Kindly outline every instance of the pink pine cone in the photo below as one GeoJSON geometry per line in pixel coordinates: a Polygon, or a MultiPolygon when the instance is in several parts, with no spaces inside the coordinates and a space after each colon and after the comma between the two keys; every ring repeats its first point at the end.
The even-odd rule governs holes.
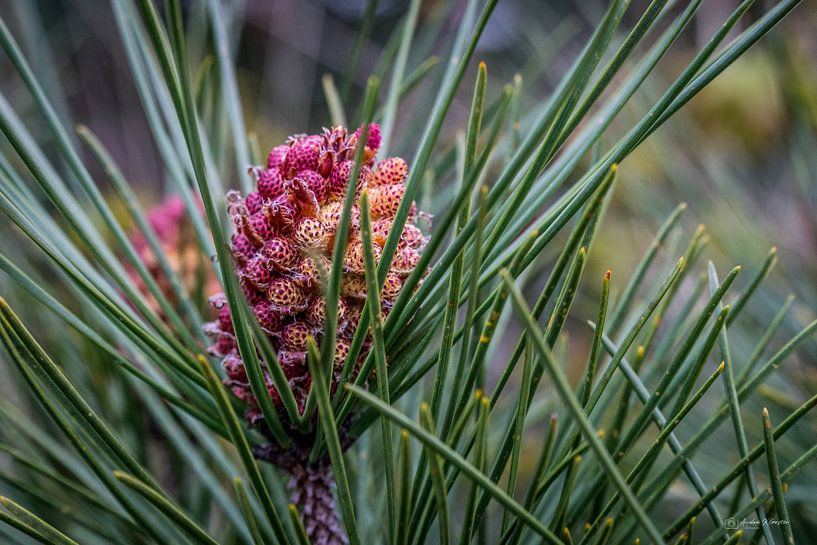
{"type": "MultiPolygon", "coordinates": [[[[214,275],[210,274],[209,268],[201,266],[201,255],[194,235],[193,224],[189,216],[183,198],[178,195],[168,195],[164,200],[147,210],[146,219],[170,267],[180,280],[184,289],[192,292],[198,289],[198,283],[203,281],[203,289],[214,290],[219,288],[219,284],[214,275]]],[[[156,283],[164,296],[173,306],[178,302],[171,281],[149,243],[146,234],[140,231],[135,231],[130,234],[130,240],[140,260],[156,283]]],[[[134,268],[126,263],[126,269],[132,282],[143,295],[148,303],[162,318],[166,319],[159,304],[140,276],[134,268]]]]}
{"type": "MultiPolygon", "coordinates": [[[[327,272],[330,268],[334,241],[361,131],[350,133],[343,127],[335,127],[314,135],[296,135],[270,151],[266,166],[250,168],[257,182],[256,190],[244,196],[232,191],[228,197],[229,211],[236,230],[231,240],[235,263],[242,288],[261,326],[267,333],[293,390],[299,409],[303,410],[311,383],[306,361],[306,342],[310,335],[319,343],[325,321],[323,291],[327,272]]],[[[390,232],[393,219],[403,197],[408,166],[398,157],[375,161],[381,138],[379,125],[371,123],[358,182],[357,201],[361,190],[368,188],[372,215],[376,260],[390,232]]],[[[339,311],[333,388],[337,387],[340,373],[365,304],[363,248],[359,233],[360,207],[355,203],[345,255],[339,311]]],[[[250,388],[236,345],[225,297],[219,293],[210,301],[219,310],[219,320],[207,324],[206,331],[214,340],[209,352],[222,357],[227,376],[225,383],[235,395],[247,404],[246,417],[251,424],[258,424],[262,417],[250,388]]],[[[426,238],[413,221],[417,214],[412,214],[401,235],[398,249],[381,295],[384,314],[388,312],[401,291],[404,279],[415,269],[426,238]]],[[[276,388],[267,373],[267,386],[276,409],[283,415],[283,406],[276,388]]],[[[357,365],[366,357],[369,343],[365,343],[357,365]]]]}
{"type": "MultiPolygon", "coordinates": [[[[297,135],[269,152],[266,167],[251,167],[257,188],[245,196],[233,191],[228,194],[229,210],[235,230],[231,239],[234,261],[243,291],[262,329],[266,332],[295,397],[299,410],[303,412],[312,381],[305,358],[309,336],[319,342],[326,323],[324,290],[342,210],[361,130],[349,134],[344,127],[335,127],[317,135],[297,135]]],[[[293,446],[282,450],[274,443],[255,447],[255,455],[284,469],[292,476],[288,485],[292,500],[298,507],[309,537],[317,545],[341,545],[348,542],[338,519],[333,495],[334,481],[328,461],[307,462],[311,439],[294,433],[293,446]]],[[[393,156],[378,163],[375,159],[381,142],[380,126],[371,123],[357,183],[355,201],[365,189],[369,192],[375,258],[379,263],[382,247],[390,234],[394,217],[405,193],[406,161],[393,156]]],[[[363,245],[360,235],[360,207],[356,201],[352,208],[350,231],[343,257],[343,275],[339,302],[332,388],[336,389],[366,302],[363,245]]],[[[264,423],[236,344],[226,297],[220,293],[211,297],[211,304],[218,309],[218,319],[205,325],[205,332],[214,340],[208,351],[220,357],[226,374],[225,386],[246,405],[246,417],[251,426],[264,423]]],[[[381,294],[382,310],[386,316],[402,290],[405,279],[417,266],[426,238],[415,224],[416,208],[412,202],[410,217],[400,236],[399,245],[381,294]]],[[[265,367],[266,385],[275,408],[284,416],[283,402],[265,367]]],[[[355,365],[357,370],[368,353],[368,338],[355,365]]],[[[342,428],[342,441],[348,446],[352,439],[342,428]]]]}

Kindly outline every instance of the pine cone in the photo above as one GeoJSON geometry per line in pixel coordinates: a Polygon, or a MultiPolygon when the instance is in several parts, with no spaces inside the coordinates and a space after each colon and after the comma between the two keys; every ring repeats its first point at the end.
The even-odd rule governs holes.
{"type": "MultiPolygon", "coordinates": [[[[162,251],[172,269],[178,276],[183,286],[187,291],[192,292],[197,289],[197,282],[203,281],[203,289],[209,292],[220,288],[218,281],[206,266],[202,266],[201,254],[193,232],[193,226],[181,197],[177,195],[169,195],[163,201],[147,210],[146,217],[148,224],[154,233],[162,251]],[[204,273],[204,279],[198,278],[204,273]]],[[[157,284],[165,298],[174,306],[178,303],[169,278],[165,274],[144,233],[134,229],[129,236],[138,257],[157,284]]],[[[132,281],[154,311],[159,315],[164,317],[158,303],[134,268],[127,264],[126,269],[132,281]]]]}
{"type": "MultiPolygon", "coordinates": [[[[226,196],[235,231],[232,237],[232,250],[241,287],[259,323],[268,336],[294,394],[299,410],[303,411],[312,380],[306,361],[307,340],[310,335],[319,342],[325,327],[325,278],[330,268],[335,238],[342,214],[344,198],[354,166],[354,155],[360,139],[360,128],[350,135],[344,127],[335,127],[317,135],[295,135],[269,152],[266,167],[254,167],[249,170],[256,180],[256,190],[245,196],[233,191],[226,196]]],[[[408,167],[405,161],[395,156],[376,163],[375,157],[380,144],[380,127],[372,123],[364,149],[347,243],[343,256],[343,273],[339,300],[332,390],[337,388],[352,339],[362,315],[367,296],[364,269],[363,244],[360,235],[360,211],[357,200],[363,190],[368,190],[376,261],[392,229],[393,219],[403,198],[408,167]]],[[[334,479],[327,459],[310,465],[307,457],[314,438],[302,436],[292,429],[293,446],[283,451],[277,444],[259,445],[254,450],[256,456],[286,470],[291,476],[288,487],[313,544],[337,545],[348,542],[337,517],[333,495],[334,479]]],[[[236,344],[225,294],[211,296],[211,304],[218,309],[218,319],[205,325],[205,332],[214,340],[208,351],[223,358],[227,387],[246,404],[245,416],[250,424],[266,430],[236,344]]],[[[405,278],[416,268],[427,239],[415,223],[418,215],[413,204],[381,294],[382,311],[386,316],[402,289],[405,278]]],[[[278,412],[284,414],[281,398],[262,361],[268,391],[278,412]]],[[[368,338],[356,363],[358,368],[368,354],[368,338]]],[[[343,432],[345,447],[352,439],[343,432]]]]}
{"type": "MultiPolygon", "coordinates": [[[[245,196],[233,191],[228,194],[229,212],[235,227],[232,248],[242,288],[259,322],[275,348],[301,411],[312,383],[306,361],[306,340],[311,334],[318,342],[324,328],[324,280],[330,267],[335,236],[342,213],[344,196],[354,164],[354,155],[361,129],[350,135],[344,127],[335,127],[317,135],[298,135],[290,137],[285,145],[275,147],[269,153],[266,167],[254,167],[249,170],[256,180],[256,190],[245,196]]],[[[375,255],[377,259],[390,232],[394,216],[403,197],[408,166],[403,159],[392,157],[376,163],[375,158],[380,142],[380,126],[371,124],[357,186],[357,199],[364,188],[369,192],[375,255]]],[[[366,294],[362,240],[359,231],[360,211],[356,202],[353,208],[351,227],[343,259],[343,273],[339,309],[333,389],[338,386],[340,371],[365,304],[366,294]]],[[[236,347],[230,315],[224,294],[215,294],[210,303],[220,311],[217,320],[206,325],[206,332],[215,340],[209,348],[211,353],[222,357],[227,376],[226,385],[247,404],[246,417],[251,424],[258,424],[261,416],[236,347]]],[[[412,204],[412,213],[404,229],[381,295],[383,314],[388,313],[401,290],[404,280],[415,268],[427,239],[416,225],[416,209],[412,204]]],[[[271,379],[266,376],[268,388],[277,410],[282,411],[281,399],[271,379]]],[[[364,346],[357,365],[368,355],[364,346]]]]}

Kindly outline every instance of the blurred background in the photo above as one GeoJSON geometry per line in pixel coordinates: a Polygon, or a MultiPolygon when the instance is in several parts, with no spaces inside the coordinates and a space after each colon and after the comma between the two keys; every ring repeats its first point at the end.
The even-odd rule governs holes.
{"type": "MultiPolygon", "coordinates": [[[[650,138],[622,165],[612,204],[607,210],[569,329],[568,349],[585,355],[590,332],[583,321],[595,314],[600,274],[612,267],[614,290],[621,289],[664,219],[682,201],[689,205],[682,221],[686,234],[671,239],[678,256],[696,225],[704,223],[709,241],[703,257],[714,260],[722,274],[738,263],[750,274],[759,268],[772,246],[777,246],[779,262],[741,320],[743,326],[735,332],[735,358],[746,358],[756,339],[790,293],[796,298],[775,338],[786,340],[814,318],[817,307],[817,3],[806,2],[650,138]]],[[[234,24],[239,88],[248,132],[256,133],[259,150],[267,150],[292,133],[315,132],[331,122],[324,90],[324,76],[330,75],[343,98],[350,119],[358,105],[367,76],[392,59],[399,23],[409,6],[402,0],[258,1],[223,0],[224,16],[234,24]],[[374,11],[369,38],[359,43],[357,35],[369,9],[374,11]]],[[[87,125],[102,139],[146,204],[162,200],[167,175],[136,90],[108,2],[88,0],[7,0],[0,3],[0,12],[37,70],[62,118],[87,125]]],[[[508,84],[521,85],[523,98],[516,114],[524,125],[526,112],[542,103],[583,44],[606,5],[596,1],[500,0],[474,58],[488,63],[490,101],[508,84]]],[[[410,160],[442,71],[434,56],[446,53],[461,20],[464,1],[425,1],[420,10],[417,34],[408,63],[408,73],[418,69],[424,77],[410,90],[400,111],[392,150],[410,160]]],[[[610,129],[611,142],[642,115],[739,2],[735,0],[704,1],[695,20],[610,129]]],[[[785,373],[777,374],[746,409],[756,415],[763,403],[790,410],[817,389],[817,343],[810,341],[787,363],[785,373]]],[[[817,532],[817,473],[810,472],[790,492],[793,514],[808,531],[817,532]]],[[[185,2],[192,54],[201,59],[199,75],[213,69],[208,34],[194,32],[208,16],[205,2],[185,2]]],[[[467,116],[473,75],[469,76],[451,110],[439,146],[441,151],[452,148],[467,116]]],[[[0,84],[6,97],[25,121],[30,99],[3,55],[0,59],[0,84]]],[[[447,179],[426,187],[421,205],[432,214],[446,204],[447,179]]],[[[791,438],[798,446],[780,446],[783,459],[817,441],[814,416],[801,434],[791,438]]],[[[716,441],[709,441],[701,454],[716,475],[736,460],[722,458],[716,441]]],[[[622,27],[630,28],[649,1],[635,0],[622,27]]],[[[744,29],[765,6],[758,0],[737,28],[744,29]]],[[[47,134],[38,134],[39,117],[34,116],[29,128],[47,144],[47,134]]],[[[224,170],[225,185],[238,185],[229,169],[224,170]]],[[[682,294],[692,292],[696,277],[683,284],[682,294]]],[[[751,426],[753,442],[761,439],[759,426],[751,426]]],[[[665,273],[657,270],[652,282],[665,273]]]]}
{"type": "MultiPolygon", "coordinates": [[[[772,244],[780,246],[781,265],[776,275],[803,285],[796,295],[806,307],[817,301],[813,283],[799,281],[817,274],[817,229],[814,175],[817,162],[814,133],[817,122],[817,7],[806,1],[767,38],[747,53],[653,137],[627,162],[606,233],[620,244],[599,244],[613,253],[597,252],[618,271],[640,255],[645,238],[678,202],[690,203],[687,220],[706,224],[715,235],[712,246],[728,255],[739,251],[744,258],[761,260],[772,244]]],[[[331,123],[321,80],[326,73],[332,76],[352,116],[367,76],[392,57],[397,26],[409,3],[398,0],[348,0],[325,2],[294,0],[254,1],[223,1],[225,18],[236,23],[238,77],[247,130],[257,134],[260,149],[268,149],[293,132],[314,132],[331,123]],[[360,44],[355,37],[372,3],[375,11],[370,36],[360,44]]],[[[150,201],[160,199],[166,174],[135,88],[110,7],[104,2],[77,0],[10,1],[0,3],[0,12],[37,70],[62,117],[88,126],[103,140],[133,185],[150,201]]],[[[593,1],[500,0],[474,58],[487,62],[493,97],[518,74],[522,76],[523,111],[540,103],[573,59],[598,18],[605,3],[593,1]]],[[[394,149],[409,158],[413,152],[418,115],[436,87],[434,80],[442,74],[434,55],[446,52],[463,11],[447,7],[465,2],[424,1],[419,15],[418,30],[407,68],[431,67],[401,109],[394,149]]],[[[690,29],[683,34],[621,118],[621,127],[640,116],[739,2],[735,0],[704,1],[690,29]]],[[[5,58],[0,58],[0,77],[6,97],[24,120],[30,99],[5,58]]],[[[440,147],[451,147],[456,131],[462,130],[470,99],[469,83],[451,109],[440,147]]],[[[191,49],[204,59],[200,73],[208,69],[208,35],[191,33],[191,49]]],[[[188,27],[207,17],[206,2],[186,1],[188,27]]],[[[634,0],[622,28],[630,27],[648,1],[634,0]]],[[[744,28],[765,8],[759,0],[734,31],[744,28]]]]}

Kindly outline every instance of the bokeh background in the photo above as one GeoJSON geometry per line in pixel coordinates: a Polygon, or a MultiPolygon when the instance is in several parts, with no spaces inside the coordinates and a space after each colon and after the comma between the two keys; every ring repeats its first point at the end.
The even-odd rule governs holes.
{"type": "MultiPolygon", "coordinates": [[[[741,58],[627,162],[606,233],[619,243],[599,244],[611,252],[598,252],[617,270],[634,261],[659,220],[680,201],[690,203],[690,221],[705,223],[715,234],[713,246],[731,257],[739,252],[744,261],[761,259],[773,243],[780,247],[779,278],[796,283],[817,273],[817,221],[814,214],[815,130],[817,123],[817,7],[806,1],[770,35],[741,58]]],[[[315,131],[331,123],[321,82],[324,75],[332,75],[353,113],[367,76],[374,71],[391,43],[408,3],[400,0],[378,0],[371,36],[357,49],[357,34],[369,2],[365,0],[317,1],[290,0],[224,1],[225,15],[238,26],[237,71],[247,129],[257,134],[261,149],[270,147],[291,133],[315,131]]],[[[149,201],[162,196],[165,173],[134,85],[108,3],[85,0],[13,0],[0,3],[0,13],[20,40],[62,117],[89,126],[105,143],[129,179],[149,201]]],[[[526,108],[541,102],[570,63],[600,15],[604,2],[501,0],[488,25],[474,60],[486,60],[494,96],[517,75],[522,75],[526,108]]],[[[690,57],[711,35],[720,21],[739,4],[738,0],[704,1],[695,20],[629,107],[629,121],[642,113],[690,57]]],[[[422,4],[415,43],[408,63],[409,71],[445,51],[463,9],[449,13],[445,6],[465,3],[428,0],[422,4]]],[[[418,114],[434,89],[441,68],[435,65],[427,77],[411,92],[398,123],[395,151],[411,157],[418,114]]],[[[6,97],[24,120],[30,100],[5,58],[0,58],[0,77],[6,97]]],[[[467,114],[471,90],[466,84],[448,119],[441,146],[451,145],[467,114]]],[[[188,27],[207,16],[204,2],[186,1],[188,27]]],[[[803,283],[802,288],[792,288],[805,307],[817,302],[813,283],[803,283]]],[[[634,0],[622,28],[630,26],[649,1],[634,0]]],[[[759,0],[735,30],[745,28],[764,7],[759,0]]],[[[208,35],[191,35],[192,51],[205,49],[208,35]]]]}
{"type": "MultiPolygon", "coordinates": [[[[622,165],[620,178],[597,241],[570,329],[567,350],[585,354],[589,331],[582,320],[595,314],[598,277],[610,266],[614,272],[614,292],[622,287],[664,218],[682,201],[689,205],[682,222],[688,235],[699,224],[705,224],[709,238],[705,254],[724,272],[738,263],[748,271],[756,271],[773,245],[778,248],[779,262],[744,316],[735,341],[735,358],[746,357],[755,339],[790,293],[796,299],[778,335],[781,342],[814,318],[817,307],[817,2],[805,2],[796,11],[673,118],[622,165]]],[[[339,89],[351,116],[357,106],[366,80],[394,44],[397,27],[408,6],[401,0],[379,0],[370,37],[359,45],[356,38],[370,2],[362,0],[224,0],[226,18],[236,22],[238,79],[247,129],[255,133],[260,149],[268,149],[291,133],[313,132],[330,123],[322,79],[329,74],[339,89]]],[[[145,203],[159,202],[164,195],[166,172],[135,89],[109,5],[99,0],[7,0],[0,3],[0,14],[18,37],[62,118],[87,125],[104,141],[145,203]]],[[[516,79],[523,88],[520,118],[543,101],[577,53],[605,5],[599,1],[500,0],[474,58],[487,62],[490,98],[516,79]]],[[[398,118],[394,151],[410,159],[442,69],[434,64],[434,55],[445,53],[462,15],[463,1],[424,1],[408,67],[432,66],[426,77],[410,92],[398,118]],[[449,14],[448,5],[460,6],[449,14]]],[[[643,114],[738,1],[705,0],[695,20],[610,130],[612,140],[643,114]]],[[[817,389],[817,343],[809,341],[748,407],[756,415],[762,403],[790,410],[817,389]]],[[[817,529],[817,472],[805,473],[789,494],[794,514],[813,536],[817,529]]],[[[0,86],[23,120],[28,118],[29,98],[5,58],[0,58],[0,86]]],[[[470,101],[470,79],[451,110],[439,147],[450,148],[463,128],[470,101]]],[[[782,443],[781,457],[787,460],[817,440],[814,416],[789,449],[782,443]]],[[[447,180],[441,180],[422,195],[423,208],[433,213],[446,205],[447,180]]],[[[717,475],[736,460],[723,458],[716,441],[710,441],[700,455],[717,475]]],[[[185,2],[188,28],[207,17],[204,2],[185,2]]],[[[206,50],[210,36],[190,34],[193,53],[206,50]]],[[[738,28],[745,28],[765,5],[759,0],[738,28]]],[[[629,12],[631,19],[649,3],[635,0],[629,12]]],[[[39,133],[36,115],[29,126],[47,144],[47,134],[39,133]]],[[[239,183],[225,170],[226,185],[239,183]]],[[[759,441],[759,425],[748,430],[759,441]]],[[[694,277],[681,289],[691,293],[694,277]]],[[[674,240],[680,254],[685,238],[674,240]]]]}

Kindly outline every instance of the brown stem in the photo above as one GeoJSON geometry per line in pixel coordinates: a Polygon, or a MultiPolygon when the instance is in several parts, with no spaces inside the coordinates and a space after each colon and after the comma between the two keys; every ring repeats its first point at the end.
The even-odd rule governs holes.
{"type": "Polygon", "coordinates": [[[282,451],[271,443],[253,448],[256,458],[269,462],[285,470],[290,476],[287,487],[292,503],[296,505],[310,541],[314,545],[344,545],[349,542],[340,521],[333,493],[336,486],[330,463],[326,457],[315,463],[308,462],[309,449],[295,447],[282,451]]]}
{"type": "Polygon", "coordinates": [[[348,543],[348,539],[340,523],[333,494],[335,483],[330,464],[298,464],[293,467],[291,472],[292,476],[287,485],[293,503],[297,505],[303,522],[311,542],[315,545],[344,545],[348,543]]]}

